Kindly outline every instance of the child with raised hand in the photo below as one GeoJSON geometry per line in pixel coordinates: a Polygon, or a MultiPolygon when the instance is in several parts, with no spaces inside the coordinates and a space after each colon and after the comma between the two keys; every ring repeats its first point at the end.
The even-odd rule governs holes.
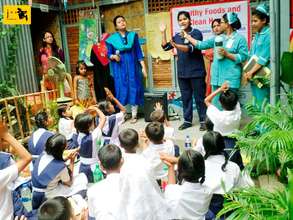
{"type": "Polygon", "coordinates": [[[180,155],[179,159],[166,156],[162,158],[164,162],[168,167],[168,184],[165,190],[165,198],[172,210],[173,216],[169,219],[192,219],[203,220],[205,219],[205,215],[208,211],[209,206],[212,196],[211,189],[204,185],[205,177],[205,164],[203,156],[198,152],[191,149],[188,149],[180,155]],[[176,176],[174,166],[178,162],[178,174],[177,176],[178,182],[176,185],[176,176]]]}
{"type": "Polygon", "coordinates": [[[80,104],[85,107],[91,106],[90,105],[94,102],[96,102],[95,98],[95,94],[92,87],[90,85],[90,80],[88,76],[86,63],[83,61],[78,61],[76,67],[76,75],[74,78],[73,83],[74,99],[76,104],[80,104]]]}
{"type": "Polygon", "coordinates": [[[126,111],[125,107],[116,99],[108,88],[104,88],[107,96],[107,100],[103,101],[98,104],[99,109],[103,112],[106,117],[106,121],[102,131],[104,139],[104,144],[114,144],[119,145],[119,138],[118,138],[120,127],[124,120],[124,118],[126,111]],[[119,108],[120,112],[116,113],[115,106],[119,108]]]}
{"type": "Polygon", "coordinates": [[[152,122],[147,125],[145,129],[145,133],[147,137],[149,140],[149,144],[147,148],[142,153],[149,162],[153,165],[155,164],[156,166],[154,170],[154,174],[156,179],[159,180],[167,176],[167,170],[163,168],[165,167],[163,162],[159,160],[159,164],[157,164],[157,158],[159,158],[159,153],[165,153],[170,155],[175,156],[174,143],[170,140],[164,140],[164,127],[162,123],[158,122],[152,122]]]}
{"type": "Polygon", "coordinates": [[[68,197],[76,194],[80,194],[85,197],[85,192],[87,188],[87,180],[85,175],[81,174],[77,175],[73,177],[74,160],[77,154],[77,149],[69,154],[67,158],[63,159],[63,153],[67,145],[66,139],[64,135],[59,134],[55,134],[48,139],[46,143],[45,153],[43,154],[36,160],[32,174],[33,193],[32,200],[33,209],[37,209],[44,202],[46,198],[52,198],[56,196],[66,196],[68,197]],[[67,168],[65,161],[70,159],[70,164],[67,168]]]}
{"type": "Polygon", "coordinates": [[[151,113],[150,118],[151,122],[159,122],[163,124],[164,126],[164,138],[167,139],[174,139],[174,133],[175,129],[171,126],[170,122],[168,121],[164,112],[162,108],[162,106],[160,102],[157,102],[155,106],[155,110],[151,113]]]}
{"type": "MultiPolygon", "coordinates": [[[[121,183],[120,188],[121,196],[119,212],[119,215],[117,219],[148,219],[165,220],[168,215],[169,210],[158,185],[154,177],[151,164],[140,154],[136,153],[139,147],[139,134],[133,129],[123,129],[119,135],[120,145],[125,151],[124,156],[124,163],[121,169],[120,176],[121,174],[121,183]]],[[[159,156],[157,160],[160,160],[159,156]]]]}
{"type": "Polygon", "coordinates": [[[46,141],[47,141],[49,137],[53,136],[53,132],[49,131],[48,129],[49,121],[49,117],[46,111],[40,111],[42,112],[38,112],[35,117],[35,123],[37,127],[37,130],[34,131],[30,137],[28,141],[28,149],[30,153],[31,153],[33,158],[33,163],[39,156],[39,155],[43,153],[45,147],[46,141]]]}
{"type": "Polygon", "coordinates": [[[74,122],[75,127],[78,133],[77,141],[80,148],[79,154],[80,156],[80,167],[79,172],[84,173],[87,177],[89,183],[93,183],[94,181],[93,173],[96,168],[98,164],[98,151],[101,146],[103,146],[102,130],[105,124],[106,118],[102,111],[96,106],[92,106],[87,109],[97,112],[96,113],[99,119],[99,123],[95,128],[95,122],[94,118],[91,114],[87,113],[82,113],[77,115],[74,122]]]}
{"type": "Polygon", "coordinates": [[[0,170],[0,183],[1,181],[0,188],[0,219],[4,219],[11,220],[13,219],[13,206],[12,193],[13,183],[17,178],[20,172],[22,172],[32,160],[32,158],[28,151],[10,134],[9,135],[8,130],[4,122],[1,119],[0,124],[0,140],[2,145],[4,141],[8,143],[11,147],[13,151],[15,156],[19,158],[16,163],[11,164],[7,167],[0,170]]]}
{"type": "Polygon", "coordinates": [[[123,159],[121,151],[119,147],[115,145],[110,144],[104,146],[99,150],[98,155],[100,163],[101,169],[106,173],[106,179],[94,184],[89,188],[87,193],[88,197],[89,213],[90,216],[95,218],[95,220],[116,219],[117,214],[119,206],[120,196],[120,182],[121,184],[120,175],[120,171],[123,164],[123,159]]]}
{"type": "Polygon", "coordinates": [[[57,112],[59,117],[58,128],[58,132],[66,137],[67,143],[68,144],[67,149],[71,149],[79,147],[78,146],[77,139],[77,135],[76,130],[74,126],[74,121],[72,115],[72,111],[70,110],[70,106],[66,104],[61,104],[63,105],[58,106],[57,112]]]}
{"type": "MultiPolygon", "coordinates": [[[[207,113],[206,111],[207,116],[211,121],[214,125],[213,130],[219,132],[224,138],[225,144],[225,148],[230,152],[234,147],[236,143],[236,139],[235,139],[228,136],[238,131],[240,126],[241,115],[241,111],[240,104],[238,100],[238,95],[234,91],[229,89],[229,85],[226,81],[222,86],[213,92],[205,98],[205,103],[207,106],[207,113]],[[213,98],[218,95],[220,93],[219,101],[223,109],[224,110],[220,110],[215,106],[212,103],[213,98]]],[[[244,168],[241,155],[239,150],[237,150],[231,156],[230,160],[238,164],[241,170],[244,168]]]]}

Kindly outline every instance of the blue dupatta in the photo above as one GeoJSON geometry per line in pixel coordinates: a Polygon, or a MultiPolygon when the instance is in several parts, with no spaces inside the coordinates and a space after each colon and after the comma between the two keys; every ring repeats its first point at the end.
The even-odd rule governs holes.
{"type": "Polygon", "coordinates": [[[110,44],[116,49],[120,51],[130,50],[133,46],[136,33],[134,32],[126,32],[126,38],[127,40],[125,45],[124,42],[123,38],[119,32],[115,32],[105,41],[110,44]]]}

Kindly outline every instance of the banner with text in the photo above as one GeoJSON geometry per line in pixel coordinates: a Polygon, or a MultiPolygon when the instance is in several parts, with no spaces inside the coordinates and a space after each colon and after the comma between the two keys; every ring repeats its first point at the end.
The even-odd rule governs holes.
{"type": "Polygon", "coordinates": [[[239,31],[239,33],[246,37],[246,38],[250,44],[250,19],[249,4],[249,0],[245,0],[243,1],[226,1],[219,3],[208,3],[198,4],[186,6],[175,7],[171,9],[171,20],[172,36],[176,33],[180,32],[180,28],[177,19],[178,12],[183,11],[189,11],[191,18],[191,23],[193,27],[198,29],[202,32],[204,40],[209,38],[213,36],[211,25],[212,21],[217,18],[221,18],[225,13],[230,12],[236,12],[241,22],[241,29],[237,31],[239,31]]]}

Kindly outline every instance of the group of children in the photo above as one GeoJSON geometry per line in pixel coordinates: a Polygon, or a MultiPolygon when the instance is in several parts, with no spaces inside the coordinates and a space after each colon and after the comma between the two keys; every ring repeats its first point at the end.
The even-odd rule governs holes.
{"type": "Polygon", "coordinates": [[[31,216],[24,214],[29,219],[73,219],[88,219],[123,219],[215,219],[216,214],[223,208],[223,194],[235,187],[245,187],[253,184],[248,176],[241,172],[243,165],[239,151],[232,150],[235,144],[235,140],[228,136],[238,129],[241,117],[241,112],[237,96],[234,92],[229,90],[228,86],[225,82],[221,87],[206,98],[207,114],[206,126],[209,130],[189,149],[185,149],[179,156],[179,147],[173,143],[174,130],[166,120],[162,107],[158,103],[150,117],[152,121],[146,125],[145,130],[139,133],[135,130],[128,128],[121,131],[120,127],[124,120],[125,109],[113,95],[110,91],[106,90],[108,99],[88,108],[73,119],[69,106],[63,105],[59,106],[58,111],[60,118],[58,125],[58,133],[53,133],[47,129],[51,119],[46,112],[40,112],[35,117],[37,128],[30,137],[28,145],[29,154],[4,128],[0,128],[1,140],[7,141],[12,147],[18,159],[16,163],[9,164],[5,167],[0,166],[0,177],[2,181],[0,188],[0,202],[0,219],[13,219],[14,214],[11,190],[11,186],[21,171],[33,160],[31,164],[32,206],[34,212],[31,216]],[[223,110],[217,109],[210,101],[219,94],[223,110]]]}

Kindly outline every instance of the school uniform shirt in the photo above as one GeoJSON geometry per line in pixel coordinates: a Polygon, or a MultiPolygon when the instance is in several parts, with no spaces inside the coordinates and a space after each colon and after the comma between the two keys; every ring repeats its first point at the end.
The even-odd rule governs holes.
{"type": "Polygon", "coordinates": [[[257,63],[263,66],[267,66],[270,67],[270,27],[268,26],[264,26],[260,32],[255,33],[254,39],[253,39],[250,51],[250,56],[256,55],[259,59],[258,59],[257,63]]]}
{"type": "Polygon", "coordinates": [[[205,156],[205,152],[206,154],[203,144],[203,137],[200,137],[197,141],[197,142],[194,148],[192,148],[203,155],[201,156],[205,156]]]}
{"type": "Polygon", "coordinates": [[[0,219],[10,220],[14,219],[13,216],[13,202],[12,197],[13,183],[16,179],[18,176],[18,169],[15,163],[12,165],[2,170],[0,170],[0,205],[0,219]]]}
{"type": "Polygon", "coordinates": [[[239,129],[241,117],[241,110],[240,105],[238,102],[234,110],[230,111],[224,110],[219,110],[216,106],[212,105],[208,106],[207,111],[206,113],[210,120],[213,122],[214,126],[213,130],[219,132],[222,136],[226,136],[231,134],[235,132],[239,129]]]}
{"type": "Polygon", "coordinates": [[[35,159],[44,151],[45,147],[45,145],[49,137],[53,135],[53,133],[43,128],[38,128],[31,136],[28,142],[29,148],[29,152],[32,154],[33,158],[34,159],[35,159]]]}
{"type": "MultiPolygon", "coordinates": [[[[204,63],[203,56],[200,50],[194,48],[192,44],[184,39],[180,34],[181,33],[176,33],[174,37],[173,36],[173,41],[177,44],[185,45],[188,46],[189,51],[188,52],[184,52],[180,50],[177,50],[177,57],[178,55],[177,64],[177,73],[179,78],[200,78],[205,77],[205,68],[204,63]]],[[[201,41],[203,38],[201,31],[197,29],[192,28],[190,32],[189,33],[193,38],[201,41]]],[[[171,49],[174,47],[169,43],[168,43],[162,48],[166,51],[171,49]]]]}
{"type": "Polygon", "coordinates": [[[172,219],[178,219],[199,220],[205,220],[205,215],[208,211],[212,195],[212,191],[207,186],[197,183],[183,182],[183,185],[171,184],[167,185],[165,192],[165,198],[167,202],[173,211],[172,219]]]}
{"type": "Polygon", "coordinates": [[[120,174],[121,176],[120,193],[121,191],[121,199],[119,203],[119,210],[117,219],[137,220],[140,219],[150,220],[154,219],[159,220],[167,220],[166,216],[168,216],[170,211],[165,200],[164,199],[158,184],[152,174],[149,163],[142,155],[136,154],[124,153],[124,162],[122,166],[120,174]]]}
{"type": "MultiPolygon", "coordinates": [[[[56,196],[70,196],[75,194],[82,190],[86,190],[87,188],[87,180],[85,175],[83,174],[79,174],[73,177],[73,183],[71,186],[67,186],[61,183],[70,181],[70,177],[68,168],[65,166],[48,184],[46,189],[45,190],[45,196],[48,198],[52,198],[56,196]]],[[[41,157],[38,168],[38,175],[41,175],[42,172],[49,172],[47,169],[48,165],[54,160],[53,156],[46,153],[44,153],[41,157]]]]}
{"type": "MultiPolygon", "coordinates": [[[[235,30],[229,37],[225,34],[219,35],[223,37],[223,48],[230,53],[234,55],[236,60],[234,61],[228,58],[218,59],[214,56],[215,58],[211,66],[211,85],[216,86],[221,86],[225,81],[229,81],[229,86],[236,89],[240,88],[241,82],[242,66],[242,62],[248,59],[248,45],[245,37],[240,34],[235,30]]],[[[196,48],[202,50],[214,48],[215,41],[215,37],[210,38],[204,41],[199,41],[195,47],[196,48]]],[[[213,53],[218,53],[215,49],[213,53]]]]}
{"type": "Polygon", "coordinates": [[[172,141],[173,140],[167,140],[162,144],[155,144],[151,142],[147,148],[142,152],[143,156],[147,159],[152,166],[153,172],[156,179],[161,179],[167,176],[168,172],[168,168],[166,166],[160,159],[159,153],[165,153],[169,155],[174,156],[175,155],[174,144],[172,141]]]}
{"type": "Polygon", "coordinates": [[[221,168],[225,161],[225,157],[222,155],[210,155],[205,161],[205,180],[204,185],[208,186],[212,191],[215,194],[219,194],[223,195],[226,192],[237,186],[239,186],[241,182],[241,172],[239,167],[236,163],[229,161],[228,162],[226,166],[226,171],[224,172],[221,168]],[[222,185],[224,185],[224,190],[222,186],[222,185]]]}
{"type": "Polygon", "coordinates": [[[74,132],[75,133],[76,133],[76,129],[74,127],[74,120],[64,118],[60,118],[59,122],[58,123],[58,132],[66,137],[66,140],[70,140],[72,137],[74,132]]]}
{"type": "Polygon", "coordinates": [[[164,127],[164,139],[174,139],[174,135],[175,129],[173,127],[165,126],[164,127]]]}
{"type": "Polygon", "coordinates": [[[113,173],[108,175],[107,175],[106,179],[94,184],[89,188],[87,193],[88,199],[89,216],[95,218],[95,220],[115,220],[118,212],[120,197],[120,173],[113,173]]]}
{"type": "Polygon", "coordinates": [[[102,130],[103,135],[105,143],[106,144],[114,144],[119,146],[120,144],[118,136],[119,136],[119,130],[121,125],[124,120],[124,113],[122,112],[118,112],[120,113],[113,114],[109,116],[106,116],[106,121],[104,126],[102,130]]]}

